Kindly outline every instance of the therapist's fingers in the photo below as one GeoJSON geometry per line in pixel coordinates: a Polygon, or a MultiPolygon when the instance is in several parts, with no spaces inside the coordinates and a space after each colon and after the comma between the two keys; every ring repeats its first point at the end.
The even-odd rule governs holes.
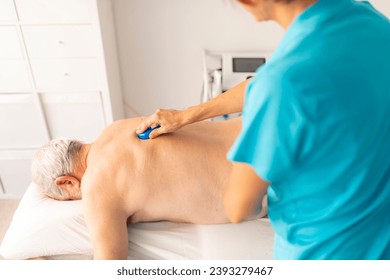
{"type": "MultiPolygon", "coordinates": [[[[152,139],[156,138],[161,135],[164,134],[172,132],[178,129],[179,127],[175,125],[173,125],[169,122],[165,122],[167,121],[160,120],[160,124],[159,122],[160,127],[155,129],[149,134],[149,138],[152,139]]],[[[151,125],[152,128],[156,126],[157,125],[151,125]]]]}
{"type": "Polygon", "coordinates": [[[178,129],[183,126],[183,120],[182,116],[181,111],[177,110],[170,110],[158,109],[154,114],[147,118],[144,122],[140,124],[136,130],[136,133],[140,133],[144,132],[147,128],[151,127],[155,127],[156,125],[160,125],[160,128],[154,130],[150,133],[149,138],[152,139],[166,133],[172,132],[178,129]]]}
{"type": "Polygon", "coordinates": [[[164,134],[168,132],[164,131],[164,129],[160,127],[160,128],[154,130],[149,134],[149,138],[152,139],[153,139],[161,135],[162,134],[164,134]]]}
{"type": "Polygon", "coordinates": [[[136,133],[139,134],[144,132],[147,128],[151,127],[155,127],[158,123],[156,125],[156,122],[153,117],[153,115],[152,115],[140,124],[136,129],[136,133]]]}

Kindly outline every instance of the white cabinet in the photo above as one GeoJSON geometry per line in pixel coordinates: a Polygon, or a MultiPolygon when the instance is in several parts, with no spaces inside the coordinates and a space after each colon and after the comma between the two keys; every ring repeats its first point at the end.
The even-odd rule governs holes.
{"type": "Polygon", "coordinates": [[[0,49],[0,59],[21,59],[22,57],[22,53],[20,44],[16,27],[12,26],[0,26],[0,36],[1,40],[0,49]]]}
{"type": "Polygon", "coordinates": [[[27,65],[25,60],[19,59],[0,59],[0,92],[15,92],[28,91],[31,87],[27,65]]]}
{"type": "Polygon", "coordinates": [[[54,22],[64,22],[89,21],[93,20],[92,14],[95,11],[91,11],[91,5],[94,5],[88,0],[13,0],[15,1],[20,21],[33,22],[45,22],[49,23],[54,22]]]}
{"type": "Polygon", "coordinates": [[[97,59],[82,59],[31,59],[31,65],[33,72],[36,87],[40,90],[79,90],[83,91],[88,90],[99,90],[98,67],[97,59]]]}
{"type": "Polygon", "coordinates": [[[95,41],[93,37],[93,28],[89,25],[56,25],[52,26],[26,26],[22,28],[24,37],[28,52],[30,58],[81,58],[94,57],[98,56],[96,48],[95,41]]]}
{"type": "MultiPolygon", "coordinates": [[[[27,63],[23,56],[21,45],[18,35],[17,28],[14,26],[4,25],[3,27],[0,20],[0,87],[0,91],[19,91],[28,90],[31,86],[28,73],[27,63]]],[[[0,0],[1,2],[5,0],[0,0]]]]}
{"type": "Polygon", "coordinates": [[[0,22],[4,22],[17,20],[16,19],[16,14],[15,12],[13,0],[0,0],[0,22]]]}
{"type": "Polygon", "coordinates": [[[123,117],[123,111],[118,62],[116,53],[115,34],[110,0],[0,0],[0,181],[0,197],[21,196],[30,182],[30,163],[35,150],[51,139],[62,137],[77,139],[86,142],[92,142],[107,125],[115,120],[123,117]]]}
{"type": "Polygon", "coordinates": [[[23,94],[0,94],[0,129],[1,133],[0,142],[0,150],[32,148],[41,146],[48,140],[45,132],[46,130],[39,109],[35,104],[34,96],[30,93],[23,94]]]}
{"type": "Polygon", "coordinates": [[[7,198],[20,198],[25,193],[26,187],[30,184],[31,180],[30,168],[31,164],[31,160],[33,156],[33,151],[14,151],[12,152],[4,152],[0,153],[0,196],[7,198]]]}
{"type": "Polygon", "coordinates": [[[66,134],[68,138],[79,139],[88,142],[95,140],[96,136],[102,131],[105,126],[104,113],[101,101],[101,96],[100,92],[82,93],[81,94],[69,93],[60,94],[52,93],[42,94],[42,101],[47,118],[52,137],[56,138],[62,137],[66,134]],[[66,118],[62,117],[66,114],[66,118]]]}

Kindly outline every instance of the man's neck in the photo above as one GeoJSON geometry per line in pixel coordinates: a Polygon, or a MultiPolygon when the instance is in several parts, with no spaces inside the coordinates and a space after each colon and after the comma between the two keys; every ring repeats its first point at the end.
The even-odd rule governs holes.
{"type": "Polygon", "coordinates": [[[83,144],[80,150],[78,159],[77,161],[75,171],[76,169],[76,174],[74,174],[80,181],[81,179],[84,174],[87,167],[87,160],[88,156],[91,146],[91,144],[83,144]]]}

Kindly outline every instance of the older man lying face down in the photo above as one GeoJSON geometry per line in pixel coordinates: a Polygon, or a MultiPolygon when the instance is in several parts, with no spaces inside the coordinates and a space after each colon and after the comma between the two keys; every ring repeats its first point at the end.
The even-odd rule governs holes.
{"type": "MultiPolygon", "coordinates": [[[[202,224],[212,224],[229,222],[224,210],[223,197],[231,169],[231,163],[226,160],[226,154],[240,130],[241,118],[223,122],[202,122],[190,125],[174,133],[152,140],[140,140],[133,131],[143,121],[142,117],[117,121],[105,129],[94,143],[86,144],[71,140],[52,140],[37,152],[32,165],[33,180],[49,197],[60,200],[73,200],[82,199],[85,218],[92,237],[95,259],[126,259],[128,242],[127,223],[132,223],[164,220],[202,224]]],[[[264,216],[264,210],[257,212],[256,217],[264,216]]]]}

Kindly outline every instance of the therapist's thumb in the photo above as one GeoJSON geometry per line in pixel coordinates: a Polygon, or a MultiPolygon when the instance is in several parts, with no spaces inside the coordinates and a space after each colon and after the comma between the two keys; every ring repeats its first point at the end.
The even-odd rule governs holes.
{"type": "Polygon", "coordinates": [[[164,129],[162,128],[164,127],[160,127],[160,128],[155,129],[149,134],[149,138],[152,139],[156,138],[162,134],[166,133],[164,129]]]}
{"type": "Polygon", "coordinates": [[[147,119],[139,125],[136,129],[136,133],[138,134],[142,133],[156,122],[150,118],[147,119]]]}

